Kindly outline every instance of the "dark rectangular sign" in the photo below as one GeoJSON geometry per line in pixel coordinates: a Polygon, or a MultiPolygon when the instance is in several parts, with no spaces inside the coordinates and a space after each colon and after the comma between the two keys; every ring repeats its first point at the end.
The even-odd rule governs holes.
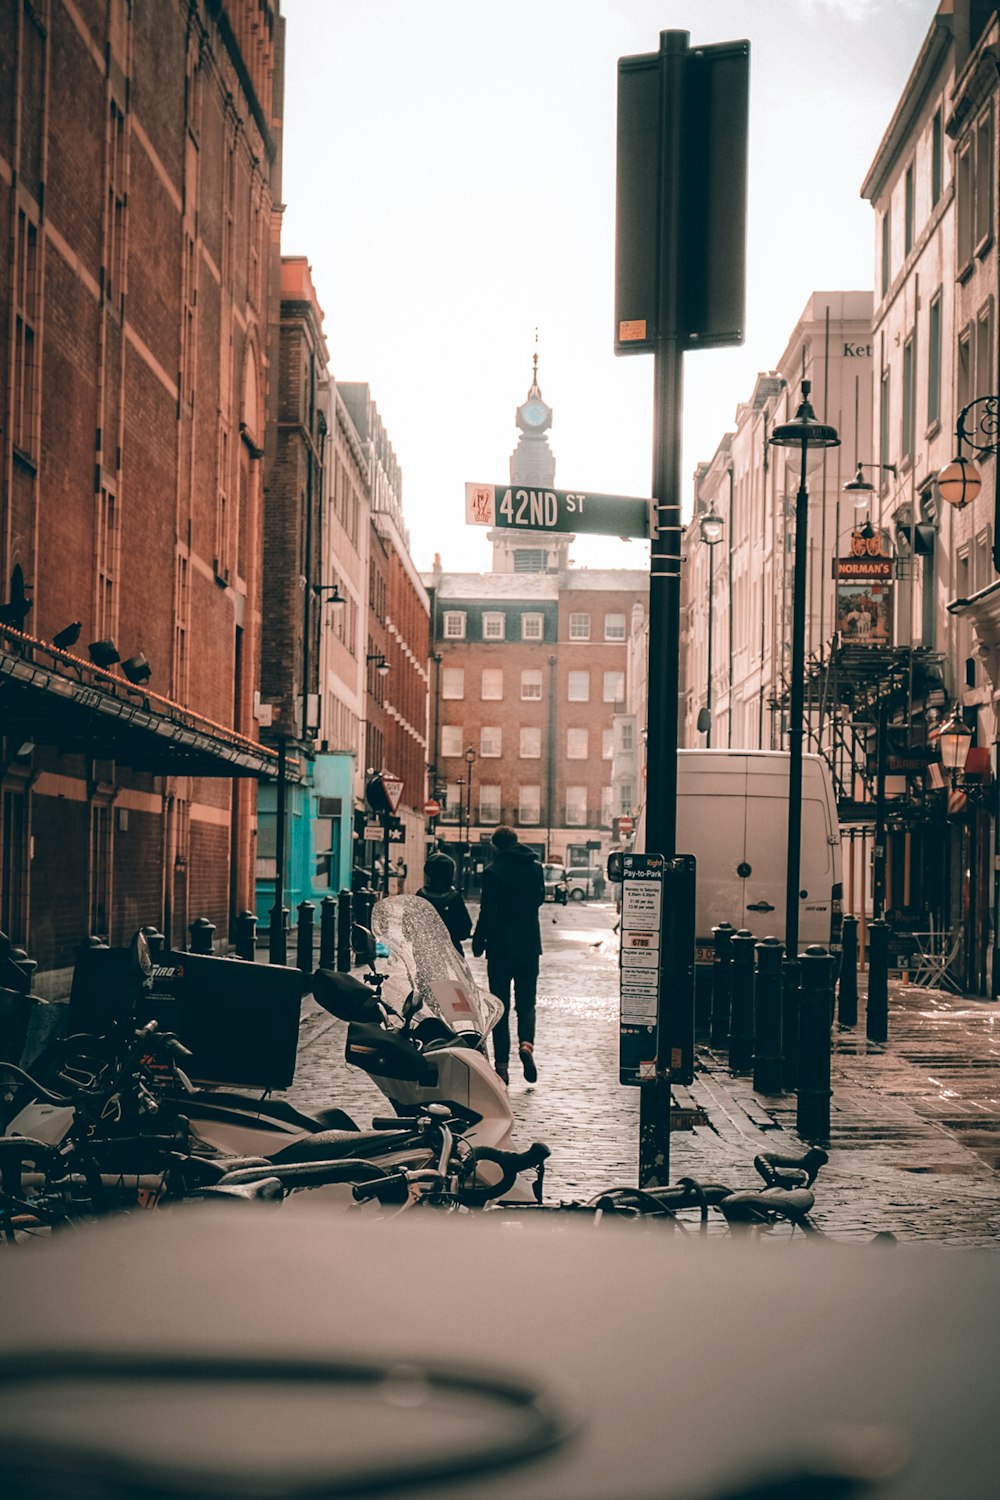
{"type": "Polygon", "coordinates": [[[651,352],[660,338],[678,336],[686,348],[742,344],[745,324],[745,248],[748,150],[749,42],[742,41],[618,59],[615,327],[615,354],[651,352]]]}
{"type": "Polygon", "coordinates": [[[649,538],[652,500],[509,484],[482,484],[466,483],[466,519],[468,524],[489,526],[499,529],[601,534],[619,537],[649,538]]]}

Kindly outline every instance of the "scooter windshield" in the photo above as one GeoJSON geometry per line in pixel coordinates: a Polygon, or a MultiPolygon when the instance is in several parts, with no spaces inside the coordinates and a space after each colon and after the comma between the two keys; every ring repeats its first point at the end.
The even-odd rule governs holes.
{"type": "Polygon", "coordinates": [[[462,956],[455,949],[442,919],[430,903],[414,895],[399,895],[381,899],[373,908],[371,920],[372,931],[388,947],[390,958],[402,964],[415,997],[424,1008],[438,1016],[456,1032],[487,1036],[503,1011],[497,998],[480,990],[462,956]]]}

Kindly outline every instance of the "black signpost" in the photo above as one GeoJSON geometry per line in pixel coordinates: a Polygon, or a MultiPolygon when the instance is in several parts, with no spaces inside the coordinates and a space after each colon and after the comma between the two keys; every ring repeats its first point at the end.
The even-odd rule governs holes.
{"type": "MultiPolygon", "coordinates": [[[[652,491],[658,498],[651,538],[648,677],[646,849],[660,851],[669,867],[676,853],[676,821],[680,611],[682,357],[685,349],[743,342],[749,44],[745,40],[691,50],[687,31],[663,31],[658,52],[619,59],[618,90],[615,353],[652,353],[654,357],[654,439],[652,491]]],[[[640,1079],[640,1187],[669,1182],[670,1093],[674,1039],[688,1032],[687,1006],[694,990],[670,971],[671,955],[693,950],[694,900],[685,903],[692,930],[661,946],[655,1065],[640,1079]],[[685,1014],[671,1014],[683,1003],[685,1014]]]]}

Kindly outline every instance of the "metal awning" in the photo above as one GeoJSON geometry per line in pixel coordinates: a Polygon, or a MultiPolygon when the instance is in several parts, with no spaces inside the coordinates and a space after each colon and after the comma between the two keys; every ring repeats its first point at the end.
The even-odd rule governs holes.
{"type": "Polygon", "coordinates": [[[136,770],[158,775],[275,779],[278,766],[277,754],[256,742],[76,656],[10,627],[0,627],[0,733],[56,748],[58,752],[112,760],[136,770]]]}

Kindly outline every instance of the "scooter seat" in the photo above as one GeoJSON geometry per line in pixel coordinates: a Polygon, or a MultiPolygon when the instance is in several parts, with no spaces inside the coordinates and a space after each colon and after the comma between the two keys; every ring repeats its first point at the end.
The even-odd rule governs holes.
{"type": "Polygon", "coordinates": [[[413,1139],[412,1131],[404,1128],[398,1131],[343,1131],[333,1130],[314,1133],[267,1155],[272,1163],[334,1160],[343,1157],[367,1158],[387,1155],[413,1139]]]}

